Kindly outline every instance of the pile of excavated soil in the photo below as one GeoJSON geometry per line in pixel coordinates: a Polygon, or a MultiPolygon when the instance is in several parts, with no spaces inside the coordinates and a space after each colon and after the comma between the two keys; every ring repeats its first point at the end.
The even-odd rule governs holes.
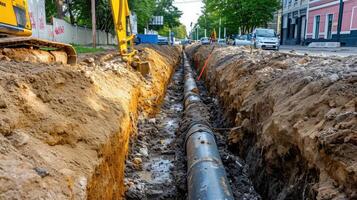
{"type": "MultiPolygon", "coordinates": [[[[230,133],[230,148],[242,157],[249,166],[249,174],[257,190],[264,199],[352,199],[357,198],[357,114],[356,110],[357,100],[357,58],[353,57],[334,59],[292,55],[276,52],[264,51],[235,47],[216,47],[203,74],[207,86],[212,94],[216,94],[225,111],[225,117],[234,129],[230,133]]],[[[199,72],[212,49],[211,46],[192,45],[185,49],[199,72]]]]}
{"type": "Polygon", "coordinates": [[[32,64],[28,62],[21,63],[6,59],[0,62],[0,195],[1,199],[122,199],[124,192],[124,171],[125,155],[127,154],[129,137],[136,132],[136,125],[138,114],[150,115],[155,113],[163,98],[168,83],[173,71],[180,60],[180,47],[158,47],[142,46],[140,56],[149,61],[151,66],[149,75],[145,77],[122,62],[115,52],[92,55],[86,55],[77,66],[61,65],[32,64]]]}

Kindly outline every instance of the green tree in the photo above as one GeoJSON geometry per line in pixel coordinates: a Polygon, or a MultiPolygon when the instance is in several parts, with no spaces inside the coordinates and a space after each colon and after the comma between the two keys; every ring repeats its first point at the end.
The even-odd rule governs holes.
{"type": "Polygon", "coordinates": [[[152,18],[153,15],[155,10],[156,4],[155,0],[132,0],[130,1],[129,2],[129,6],[132,12],[135,12],[136,16],[137,14],[138,22],[138,30],[139,32],[143,32],[145,27],[147,27],[148,24],[152,18]]]}
{"type": "Polygon", "coordinates": [[[178,8],[173,5],[173,1],[175,0],[157,0],[156,9],[155,7],[154,15],[157,16],[163,16],[164,18],[164,24],[169,27],[172,28],[180,26],[181,24],[179,20],[182,14],[182,13],[178,8]]]}
{"type": "Polygon", "coordinates": [[[170,30],[173,32],[174,32],[175,38],[182,39],[186,38],[187,37],[187,33],[186,26],[182,24],[181,24],[178,26],[171,29],[168,25],[167,27],[167,25],[162,28],[159,30],[159,34],[163,36],[169,36],[170,30]]]}
{"type": "MultiPolygon", "coordinates": [[[[138,23],[138,31],[143,32],[145,27],[147,27],[153,16],[164,16],[164,26],[149,27],[162,32],[168,31],[167,27],[172,29],[178,32],[178,35],[183,36],[183,28],[178,20],[182,14],[173,4],[173,0],[129,0],[129,9],[137,15],[138,23]]],[[[91,0],[46,0],[46,18],[48,22],[51,22],[52,16],[62,18],[68,22],[76,25],[90,27],[92,26],[91,17],[91,0]],[[60,9],[64,12],[59,12],[60,9]]],[[[96,4],[97,28],[106,32],[114,32],[114,26],[110,4],[110,0],[96,0],[96,4]]]]}
{"type": "Polygon", "coordinates": [[[279,9],[280,5],[280,0],[204,0],[203,14],[200,17],[197,25],[202,29],[206,29],[210,33],[214,29],[218,30],[220,18],[222,22],[222,27],[227,27],[228,34],[232,34],[236,33],[240,30],[244,33],[251,32],[254,28],[267,25],[267,23],[273,19],[273,14],[279,9]]]}

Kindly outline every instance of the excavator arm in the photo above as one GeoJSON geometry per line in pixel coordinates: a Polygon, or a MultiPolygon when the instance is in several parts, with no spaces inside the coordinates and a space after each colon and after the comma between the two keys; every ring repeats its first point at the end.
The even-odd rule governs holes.
{"type": "Polygon", "coordinates": [[[115,29],[116,35],[117,35],[118,45],[119,51],[124,61],[133,66],[145,76],[149,71],[150,66],[149,66],[148,62],[143,62],[136,56],[138,52],[134,48],[134,43],[135,35],[131,33],[130,18],[130,11],[129,6],[127,0],[110,0],[115,29]]]}
{"type": "Polygon", "coordinates": [[[111,4],[112,12],[114,23],[116,35],[117,35],[118,43],[119,50],[122,55],[125,55],[129,53],[128,50],[128,42],[130,43],[134,38],[134,36],[130,34],[128,37],[128,19],[130,16],[130,12],[127,0],[110,0],[111,4]]]}

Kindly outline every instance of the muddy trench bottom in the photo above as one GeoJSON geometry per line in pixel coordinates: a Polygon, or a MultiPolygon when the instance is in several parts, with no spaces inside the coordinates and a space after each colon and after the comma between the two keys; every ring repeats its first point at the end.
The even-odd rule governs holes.
{"type": "MultiPolygon", "coordinates": [[[[183,111],[183,68],[182,63],[176,70],[167,89],[165,97],[161,106],[160,112],[153,118],[147,119],[140,117],[138,124],[138,131],[136,138],[132,138],[131,143],[130,152],[126,161],[125,176],[124,182],[127,189],[125,195],[125,199],[131,200],[136,199],[185,199],[185,195],[176,188],[177,183],[176,175],[185,169],[178,169],[175,163],[183,158],[176,157],[185,155],[177,152],[183,151],[181,146],[177,145],[179,142],[176,137],[182,117],[183,111]]],[[[185,180],[185,173],[183,177],[185,180]]]]}

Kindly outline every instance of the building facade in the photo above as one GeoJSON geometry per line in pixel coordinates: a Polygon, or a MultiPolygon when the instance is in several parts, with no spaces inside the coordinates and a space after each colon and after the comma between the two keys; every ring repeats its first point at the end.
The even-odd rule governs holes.
{"type": "Polygon", "coordinates": [[[289,45],[304,44],[305,40],[306,32],[307,16],[308,4],[308,0],[283,0],[282,4],[283,10],[282,24],[281,39],[281,43],[285,45],[289,45]]]}
{"type": "Polygon", "coordinates": [[[308,17],[306,39],[304,43],[308,44],[312,42],[340,42],[341,46],[357,46],[357,0],[343,0],[343,3],[341,5],[340,0],[310,0],[309,2],[308,17]],[[340,10],[344,11],[341,20],[339,14],[340,10]],[[339,21],[340,20],[341,23],[340,30],[338,25],[339,21]],[[340,32],[340,35],[337,33],[340,32]]]}
{"type": "Polygon", "coordinates": [[[277,32],[276,33],[280,34],[281,32],[281,23],[282,13],[282,9],[279,9],[279,10],[275,12],[273,16],[273,20],[272,21],[268,23],[266,28],[273,29],[277,32]]]}

